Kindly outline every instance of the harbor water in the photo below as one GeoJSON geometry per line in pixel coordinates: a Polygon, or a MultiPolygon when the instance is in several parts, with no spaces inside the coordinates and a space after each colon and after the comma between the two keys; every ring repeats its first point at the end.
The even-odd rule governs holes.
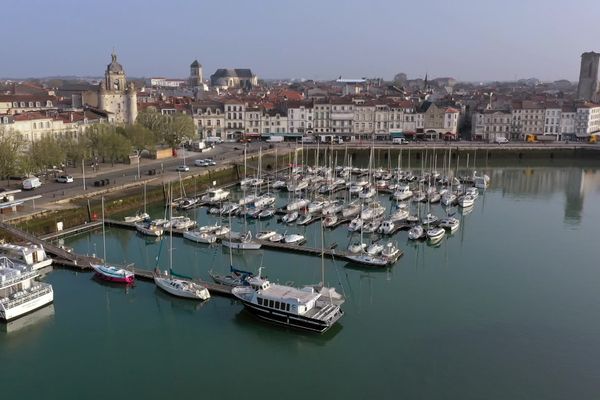
{"type": "MultiPolygon", "coordinates": [[[[501,166],[481,170],[492,178],[490,187],[480,194],[471,212],[452,211],[462,221],[459,230],[436,246],[408,241],[406,230],[391,237],[405,253],[390,269],[358,268],[331,257],[324,259],[325,282],[347,296],[342,320],[325,334],[311,334],[273,326],[251,316],[238,301],[217,295],[203,303],[174,298],[156,288],[152,282],[137,281],[133,287],[102,283],[89,274],[57,268],[42,278],[54,286],[54,305],[0,327],[1,398],[13,398],[34,391],[45,398],[187,398],[232,399],[242,397],[272,399],[340,398],[353,399],[597,399],[600,395],[600,250],[600,165],[554,164],[501,166]]],[[[321,258],[266,249],[231,254],[235,267],[256,271],[260,265],[270,280],[300,286],[321,281],[321,258]]],[[[169,268],[169,238],[147,240],[134,231],[112,228],[106,231],[107,260],[114,263],[135,264],[135,268],[169,268]]],[[[230,251],[173,237],[173,269],[176,273],[209,280],[208,271],[228,272],[230,251]]],[[[306,235],[306,246],[321,248],[321,230],[318,222],[305,227],[283,226],[274,218],[268,221],[247,221],[247,227],[254,232],[265,229],[306,235]]],[[[77,253],[102,255],[102,232],[98,230],[63,240],[77,253]]],[[[359,235],[349,236],[346,224],[325,232],[324,244],[342,250],[359,235]]],[[[186,212],[203,224],[215,223],[215,218],[202,208],[186,212]]],[[[429,210],[440,217],[446,213],[438,204],[429,210]]],[[[163,216],[162,206],[151,209],[154,219],[163,216]]],[[[286,203],[289,194],[279,193],[278,206],[286,203]]],[[[391,206],[387,196],[379,195],[383,205],[391,206]]],[[[234,224],[242,228],[243,219],[233,218],[234,224]]]]}

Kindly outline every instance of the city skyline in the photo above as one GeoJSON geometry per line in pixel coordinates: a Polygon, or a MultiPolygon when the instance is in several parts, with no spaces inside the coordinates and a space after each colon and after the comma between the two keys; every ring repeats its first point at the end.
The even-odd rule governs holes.
{"type": "Polygon", "coordinates": [[[257,3],[234,1],[226,10],[217,3],[202,5],[177,2],[164,11],[164,4],[156,1],[130,1],[125,4],[110,0],[81,7],[80,3],[70,0],[60,0],[49,4],[34,0],[37,13],[30,13],[32,4],[11,4],[8,14],[14,16],[0,28],[3,37],[8,39],[10,56],[0,73],[3,78],[18,78],[56,76],[102,76],[98,65],[103,65],[114,47],[130,77],[170,76],[186,78],[190,62],[197,59],[204,65],[205,78],[221,67],[250,67],[261,78],[273,79],[288,78],[330,80],[339,77],[382,77],[390,80],[397,72],[405,72],[411,78],[450,76],[462,81],[506,81],[534,77],[547,81],[562,79],[577,81],[581,52],[599,50],[600,42],[593,34],[594,9],[600,12],[600,4],[586,0],[576,8],[553,12],[552,2],[531,1],[524,5],[512,0],[496,4],[480,4],[469,0],[456,3],[430,2],[427,6],[416,4],[397,4],[384,0],[372,2],[347,1],[342,4],[322,4],[312,1],[284,5],[271,1],[257,3]],[[50,32],[56,42],[54,46],[43,40],[50,32]],[[575,15],[580,8],[591,12],[575,15]]]}

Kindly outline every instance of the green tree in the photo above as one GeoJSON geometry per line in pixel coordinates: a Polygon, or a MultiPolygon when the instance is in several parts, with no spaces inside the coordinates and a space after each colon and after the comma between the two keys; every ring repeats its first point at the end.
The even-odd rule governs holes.
{"type": "Polygon", "coordinates": [[[127,138],[117,132],[114,126],[104,124],[100,124],[89,128],[87,132],[89,136],[92,149],[93,155],[101,158],[103,162],[109,161],[113,164],[118,161],[122,161],[127,158],[131,151],[131,144],[127,138]]]}
{"type": "Polygon", "coordinates": [[[151,108],[140,113],[137,118],[138,123],[152,131],[157,139],[173,148],[177,147],[183,140],[195,138],[196,130],[193,120],[190,116],[180,113],[173,115],[163,115],[151,108]]]}
{"type": "Polygon", "coordinates": [[[62,140],[62,145],[65,151],[66,159],[72,161],[74,167],[77,168],[81,163],[84,159],[91,160],[93,157],[92,146],[91,141],[88,135],[88,132],[79,138],[67,138],[62,140]]]}
{"type": "Polygon", "coordinates": [[[12,175],[14,175],[20,172],[19,167],[19,159],[24,143],[21,136],[18,132],[0,127],[0,178],[6,178],[8,184],[8,178],[12,175]]]}
{"type": "Polygon", "coordinates": [[[61,140],[49,135],[48,136],[44,136],[31,144],[29,151],[29,157],[32,161],[34,171],[39,171],[57,166],[65,161],[66,152],[61,140]]]}
{"type": "Polygon", "coordinates": [[[136,123],[136,124],[123,127],[117,129],[118,132],[128,139],[133,147],[139,151],[146,149],[150,149],[155,146],[157,141],[157,137],[154,132],[144,126],[140,124],[136,123]]]}
{"type": "Polygon", "coordinates": [[[190,116],[183,114],[175,114],[169,118],[169,122],[166,131],[163,136],[163,141],[172,148],[179,146],[184,139],[193,139],[196,135],[196,129],[193,120],[190,116]]]}
{"type": "Polygon", "coordinates": [[[167,127],[169,121],[167,116],[163,115],[152,108],[150,108],[143,111],[138,114],[136,122],[142,126],[144,126],[155,134],[155,138],[162,138],[167,127]]]}

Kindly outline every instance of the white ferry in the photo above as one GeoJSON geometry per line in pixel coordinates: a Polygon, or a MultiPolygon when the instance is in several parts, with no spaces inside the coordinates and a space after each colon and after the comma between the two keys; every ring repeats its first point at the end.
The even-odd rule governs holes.
{"type": "Polygon", "coordinates": [[[16,263],[25,265],[27,267],[35,270],[47,267],[52,264],[52,259],[48,257],[42,245],[18,245],[7,243],[0,243],[0,257],[5,257],[16,263]]]}
{"type": "Polygon", "coordinates": [[[40,274],[22,265],[16,264],[5,257],[0,258],[0,319],[9,321],[40,308],[53,302],[53,290],[50,284],[34,280],[40,274]]]}
{"type": "Polygon", "coordinates": [[[294,328],[323,333],[336,323],[344,314],[340,306],[324,299],[321,294],[317,292],[311,286],[300,289],[283,285],[273,284],[259,276],[247,279],[249,286],[233,287],[232,292],[235,297],[241,301],[248,310],[257,316],[265,320],[294,328]]]}

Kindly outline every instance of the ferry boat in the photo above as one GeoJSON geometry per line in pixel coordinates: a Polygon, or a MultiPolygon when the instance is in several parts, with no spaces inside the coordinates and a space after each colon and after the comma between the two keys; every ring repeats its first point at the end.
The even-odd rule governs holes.
{"type": "Polygon", "coordinates": [[[23,265],[14,263],[5,256],[0,259],[0,319],[7,321],[12,320],[49,304],[53,302],[53,290],[51,285],[47,283],[36,281],[35,278],[39,276],[39,272],[30,269],[23,265]]]}
{"type": "Polygon", "coordinates": [[[47,267],[52,264],[52,259],[48,257],[42,245],[18,245],[7,243],[0,243],[0,257],[5,257],[19,264],[22,264],[31,269],[35,270],[47,267]]]}
{"type": "Polygon", "coordinates": [[[310,287],[299,289],[293,287],[275,284],[271,284],[268,280],[262,278],[260,276],[247,279],[249,286],[241,286],[232,288],[232,294],[243,303],[246,309],[262,319],[275,323],[294,328],[321,333],[326,331],[338,321],[344,314],[339,305],[323,300],[322,295],[310,287]]]}

